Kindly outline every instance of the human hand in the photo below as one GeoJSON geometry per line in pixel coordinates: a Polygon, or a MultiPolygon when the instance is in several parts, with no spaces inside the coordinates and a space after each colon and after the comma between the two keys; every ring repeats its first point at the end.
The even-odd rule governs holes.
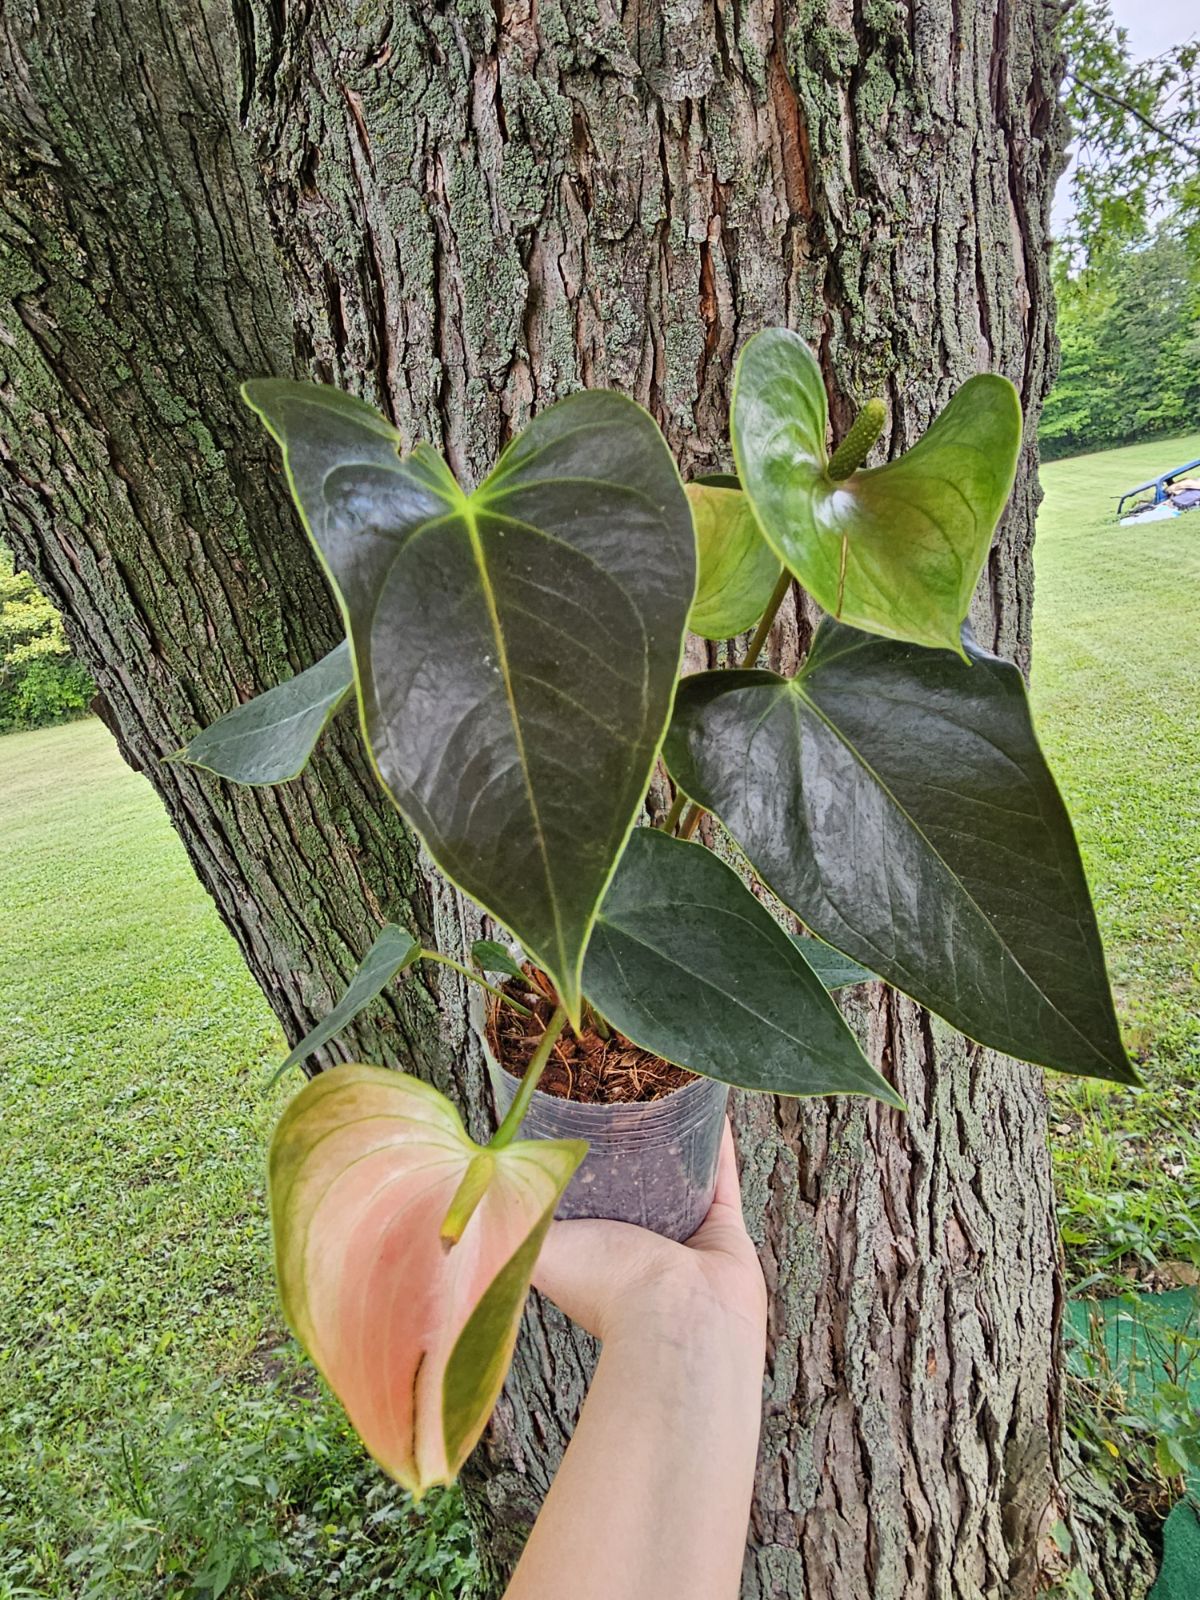
{"type": "Polygon", "coordinates": [[[766,1291],[756,1252],[745,1228],[732,1134],[726,1121],[720,1154],[714,1200],[702,1225],[686,1243],[676,1243],[646,1229],[616,1221],[586,1220],[554,1222],[548,1234],[534,1273],[534,1285],[588,1332],[606,1342],[627,1331],[642,1340],[665,1328],[676,1341],[681,1327],[696,1332],[720,1328],[759,1351],[765,1341],[766,1291]]]}

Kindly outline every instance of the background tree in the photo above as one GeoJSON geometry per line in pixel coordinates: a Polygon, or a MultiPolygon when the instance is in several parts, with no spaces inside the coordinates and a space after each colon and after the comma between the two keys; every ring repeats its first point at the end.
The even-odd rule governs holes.
{"type": "Polygon", "coordinates": [[[1200,418],[1200,267],[1183,219],[1177,215],[1161,224],[1152,238],[1102,253],[1094,265],[1068,273],[1066,254],[1056,252],[1058,321],[1061,355],[1057,381],[1045,405],[1039,435],[1043,457],[1050,458],[1193,429],[1200,418]]]}
{"type": "Polygon", "coordinates": [[[1109,0],[1075,0],[1064,13],[1062,41],[1068,57],[1064,98],[1074,148],[1070,182],[1073,215],[1063,242],[1073,269],[1131,241],[1142,242],[1165,209],[1179,207],[1195,223],[1200,206],[1200,36],[1187,38],[1158,56],[1140,61],[1133,55],[1128,30],[1116,24],[1109,0]]]}
{"type": "Polygon", "coordinates": [[[1055,283],[1062,354],[1058,379],[1043,416],[1040,443],[1047,458],[1193,427],[1200,398],[1200,251],[1200,37],[1186,39],[1155,58],[1137,60],[1127,30],[1116,24],[1108,0],[1077,0],[1065,13],[1061,37],[1068,57],[1063,91],[1071,144],[1068,184],[1071,216],[1055,249],[1055,283]]]}
{"type": "MultiPolygon", "coordinates": [[[[245,375],[297,372],[340,384],[384,407],[408,439],[431,438],[472,482],[531,410],[580,385],[617,385],[651,407],[688,473],[727,464],[724,430],[734,349],[763,324],[792,324],[819,346],[839,433],[871,393],[887,396],[889,450],[909,445],[966,375],[990,367],[1018,383],[1030,418],[1021,472],[975,608],[981,639],[1028,663],[1036,417],[1053,365],[1046,215],[1060,156],[1058,9],[1047,0],[854,8],[774,0],[386,2],[349,9],[320,0],[286,10],[264,0],[61,0],[53,12],[16,0],[0,20],[3,334],[0,344],[0,501],[7,536],[63,612],[124,752],[157,786],[202,878],[293,1039],[321,1012],[386,915],[448,948],[465,932],[462,904],[425,872],[414,843],[380,800],[347,717],[301,780],[281,791],[237,791],[162,759],[222,710],[317,659],[339,632],[331,600],[287,504],[272,451],[235,396],[245,375]]],[[[859,1103],[754,1102],[738,1109],[746,1200],[774,1299],[761,1464],[744,1595],[976,1600],[1032,1595],[1062,1563],[1048,1530],[1066,1516],[1098,1597],[1136,1594],[1145,1554],[1122,1517],[1086,1516],[1087,1477],[1070,1477],[1061,1439],[1059,1264],[1040,1075],[976,1048],[877,986],[856,1002],[852,1020],[913,1109],[903,1124],[859,1103]]],[[[546,1306],[533,1309],[506,1398],[467,1487],[494,1569],[502,1572],[546,1488],[582,1395],[593,1351],[546,1306]]],[[[402,1062],[473,1105],[483,1080],[454,981],[443,971],[408,980],[329,1053],[402,1062]]],[[[809,637],[812,612],[797,596],[771,644],[775,665],[794,666],[809,637]]]]}

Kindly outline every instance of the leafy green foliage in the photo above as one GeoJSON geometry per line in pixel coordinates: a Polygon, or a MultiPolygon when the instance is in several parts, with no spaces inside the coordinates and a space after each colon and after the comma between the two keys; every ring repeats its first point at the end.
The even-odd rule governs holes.
{"type": "Polygon", "coordinates": [[[71,654],[59,616],[50,602],[43,597],[27,574],[16,572],[11,552],[0,542],[0,731],[46,726],[84,713],[95,691],[88,674],[71,654]]]}
{"type": "Polygon", "coordinates": [[[226,1600],[444,1600],[471,1592],[478,1571],[458,1494],[431,1493],[418,1508],[372,1464],[334,1402],[281,1333],[270,1270],[262,1153],[283,1096],[262,1094],[263,1075],[282,1044],[277,1026],[146,780],[125,766],[104,726],[92,719],[0,741],[0,905],[0,1108],[4,1129],[0,1205],[0,1598],[11,1600],[209,1600],[227,1572],[226,1600]],[[70,919],[44,916],[46,904],[70,905],[70,919]]]}
{"type": "Polygon", "coordinates": [[[1082,1339],[1078,1335],[1078,1307],[1068,1339],[1068,1425],[1079,1440],[1088,1464],[1127,1501],[1163,1517],[1191,1484],[1200,1486],[1200,1297],[1195,1290],[1180,1290],[1163,1297],[1127,1292],[1115,1300],[1093,1303],[1082,1339]]]}
{"type": "Polygon", "coordinates": [[[478,940],[471,945],[471,955],[473,963],[484,973],[499,974],[521,980],[526,979],[522,968],[503,944],[493,940],[478,940]]]}
{"type": "MultiPolygon", "coordinates": [[[[865,1093],[902,1105],[860,1050],[803,951],[714,853],[663,833],[633,829],[670,712],[688,619],[722,637],[764,615],[749,654],[755,654],[793,574],[830,611],[795,679],[744,670],[692,677],[680,688],[666,756],[679,789],[667,829],[687,794],[723,819],[768,884],[850,963],[833,972],[840,984],[878,972],[989,1046],[1071,1072],[1131,1081],[1073,834],[1032,732],[1020,671],[958,636],[1014,477],[1023,424],[1013,385],[991,374],[971,378],[908,453],[874,470],[861,469],[887,413],[873,401],[830,457],[825,389],[812,351],[786,329],[757,334],[739,357],[731,429],[740,485],[700,486],[701,606],[696,610],[697,529],[664,441],[646,414],[612,392],[579,393],[539,414],[470,494],[427,446],[401,459],[397,430],[366,405],[334,390],[272,379],[247,384],[245,395],[282,447],[288,483],[341,604],[366,737],[381,779],[444,873],[514,931],[560,997],[510,1113],[486,1150],[472,1144],[450,1103],[425,1084],[369,1066],[344,1066],[311,1082],[282,1116],[271,1151],[271,1193],[280,1287],[289,1318],[379,1462],[415,1492],[455,1476],[498,1395],[539,1242],[583,1146],[510,1140],[559,1029],[590,1001],[644,1048],[726,1082],[782,1093],[865,1093]]],[[[244,772],[293,771],[346,691],[344,668],[329,687],[293,683],[196,742],[237,747],[226,765],[244,772]]],[[[475,974],[391,928],[331,1015],[284,1063],[327,1041],[390,977],[423,954],[475,974]]]]}
{"type": "MultiPolygon", "coordinates": [[[[1200,412],[1200,256],[1176,219],[1163,223],[1152,239],[1109,252],[1096,264],[1069,277],[1063,255],[1056,257],[1059,335],[1062,349],[1059,375],[1042,414],[1038,440],[1045,459],[1193,427],[1200,412]]],[[[1156,464],[1156,470],[1176,464],[1170,457],[1156,464]]]]}
{"type": "Polygon", "coordinates": [[[711,1077],[746,1088],[784,1094],[868,1094],[902,1108],[904,1103],[868,1062],[822,982],[803,957],[801,946],[789,937],[730,867],[703,846],[674,839],[657,830],[639,829],[632,836],[602,907],[588,952],[583,979],[588,1000],[627,1037],[664,1058],[711,1077]]]}
{"type": "Polygon", "coordinates": [[[283,683],[238,706],[195,736],[175,758],[207,769],[236,782],[261,785],[285,782],[298,775],[309,759],[322,732],[353,689],[353,671],[348,644],[343,642],[317,663],[283,683]]]}
{"type": "Polygon", "coordinates": [[[811,595],[831,615],[864,630],[929,646],[954,649],[997,523],[1011,491],[1021,436],[1021,409],[1013,386],[1001,376],[986,374],[969,378],[914,448],[884,466],[852,471],[849,461],[862,456],[864,439],[851,440],[851,456],[835,479],[827,453],[828,405],[820,367],[805,341],[785,329],[768,329],[752,337],[739,357],[731,415],[731,433],[739,476],[769,545],[811,595]]]}
{"type": "Polygon", "coordinates": [[[820,936],[981,1042],[1061,1071],[1135,1081],[1120,1039],[1095,922],[1070,823],[1036,741],[1020,670],[965,639],[967,662],[952,654],[878,639],[825,619],[800,674],[788,681],[766,671],[710,672],[683,681],[665,748],[666,763],[683,790],[722,820],[764,881],[820,936]]]}
{"type": "Polygon", "coordinates": [[[1158,57],[1139,62],[1132,57],[1127,29],[1117,26],[1108,0],[1078,0],[1064,10],[1061,37],[1067,55],[1066,108],[1073,136],[1074,158],[1070,178],[1074,217],[1066,243],[1074,266],[1100,258],[1114,247],[1143,237],[1155,212],[1179,202],[1190,212],[1200,205],[1200,42],[1192,36],[1158,57]]]}
{"type": "Polygon", "coordinates": [[[372,409],[332,389],[266,379],[246,386],[246,396],[283,447],[288,480],[345,612],[368,740],[383,781],[444,872],[505,924],[551,977],[573,1020],[579,1021],[579,971],[595,913],[647,786],[666,723],[696,579],[693,522],[674,462],[656,425],[638,406],[611,391],[576,393],[536,417],[473,494],[465,495],[438,454],[424,445],[401,461],[396,431],[372,409]]]}

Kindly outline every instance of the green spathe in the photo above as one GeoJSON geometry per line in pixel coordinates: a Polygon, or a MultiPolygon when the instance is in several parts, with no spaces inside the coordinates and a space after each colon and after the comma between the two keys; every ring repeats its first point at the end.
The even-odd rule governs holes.
{"type": "Polygon", "coordinates": [[[230,711],[195,736],[174,758],[213,772],[232,781],[254,785],[268,785],[292,780],[304,769],[322,732],[353,688],[353,670],[348,643],[343,642],[313,666],[230,711]]]}
{"type": "Polygon", "coordinates": [[[954,650],[996,525],[1012,489],[1022,429],[1020,404],[1014,387],[1003,377],[985,374],[968,379],[915,447],[882,467],[855,471],[839,482],[830,476],[827,450],[828,410],[825,388],[815,356],[800,337],[782,328],[757,333],[744,347],[737,365],[730,429],[740,479],[770,546],[810,594],[831,614],[848,623],[883,636],[954,650]]]}
{"type": "Polygon", "coordinates": [[[609,1022],[640,1046],[689,1069],[743,1088],[790,1095],[867,1094],[903,1109],[904,1102],[868,1062],[820,978],[805,961],[799,946],[776,922],[731,868],[706,848],[644,827],[633,834],[602,906],[589,949],[584,974],[586,995],[609,1022]]]}
{"type": "Polygon", "coordinates": [[[697,591],[689,619],[690,630],[712,640],[725,640],[751,627],[763,613],[781,574],[781,563],[764,539],[746,495],[727,482],[700,481],[686,486],[697,537],[698,567],[697,591]]]}
{"type": "Polygon", "coordinates": [[[579,973],[593,920],[648,783],[667,721],[695,584],[695,540],[687,500],[666,443],[648,415],[629,400],[605,390],[574,395],[543,412],[507,449],[493,473],[470,495],[464,494],[437,453],[423,445],[401,460],[397,432],[372,409],[332,389],[280,380],[248,383],[245,396],[283,447],[289,483],[342,604],[351,644],[366,736],[383,783],[444,872],[510,929],[552,978],[574,1022],[580,1015],[579,973]]]}
{"type": "Polygon", "coordinates": [[[1036,740],[1021,672],[965,639],[966,657],[883,640],[826,619],[801,672],[790,681],[764,671],[703,673],[682,683],[664,753],[673,777],[690,796],[722,819],[766,883],[820,936],[983,1044],[1063,1072],[1137,1082],[1121,1041],[1093,911],[1071,824],[1036,740]]]}

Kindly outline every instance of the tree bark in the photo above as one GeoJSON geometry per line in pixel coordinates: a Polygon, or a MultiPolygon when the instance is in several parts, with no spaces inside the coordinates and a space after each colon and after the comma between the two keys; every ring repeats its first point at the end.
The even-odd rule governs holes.
{"type": "MultiPolygon", "coordinates": [[[[434,876],[375,788],[349,717],[341,717],[306,776],[281,790],[240,790],[163,760],[215,714],[315,660],[338,636],[335,611],[285,496],[274,455],[235,397],[245,376],[295,372],[343,385],[385,408],[407,439],[438,442],[465,483],[477,480],[533,410],[584,384],[620,387],[656,414],[687,473],[724,467],[732,356],[747,335],[774,322],[797,327],[819,347],[839,435],[871,393],[888,399],[887,451],[910,444],[965,376],[987,367],[1017,382],[1030,420],[1020,474],[974,610],[980,637],[1028,665],[1037,416],[1054,359],[1045,225],[1062,142],[1055,5],[1048,0],[911,0],[910,4],[775,0],[392,0],[345,8],[327,0],[59,0],[53,16],[18,0],[2,16],[0,497],[5,535],[64,612],[128,760],[147,772],[290,1038],[311,1024],[388,915],[453,948],[472,915],[434,876]]],[[[762,1455],[743,1597],[995,1600],[1035,1594],[1056,1570],[1048,1528],[1070,1510],[1061,1451],[1060,1270],[1040,1075],[971,1046],[910,1004],[875,987],[852,1018],[913,1109],[906,1120],[860,1103],[742,1099],[737,1116],[747,1210],[773,1293],[762,1455]]],[[[549,1307],[534,1306],[498,1417],[467,1478],[494,1578],[509,1566],[570,1435],[593,1352],[549,1307]]],[[[330,1052],[399,1062],[448,1088],[481,1127],[489,1114],[460,990],[442,970],[410,978],[330,1052]]],[[[1081,1523],[1077,1537],[1100,1598],[1140,1592],[1136,1541],[1112,1575],[1081,1523]]],[[[770,649],[785,669],[800,659],[812,622],[801,602],[782,619],[770,649]]]]}

